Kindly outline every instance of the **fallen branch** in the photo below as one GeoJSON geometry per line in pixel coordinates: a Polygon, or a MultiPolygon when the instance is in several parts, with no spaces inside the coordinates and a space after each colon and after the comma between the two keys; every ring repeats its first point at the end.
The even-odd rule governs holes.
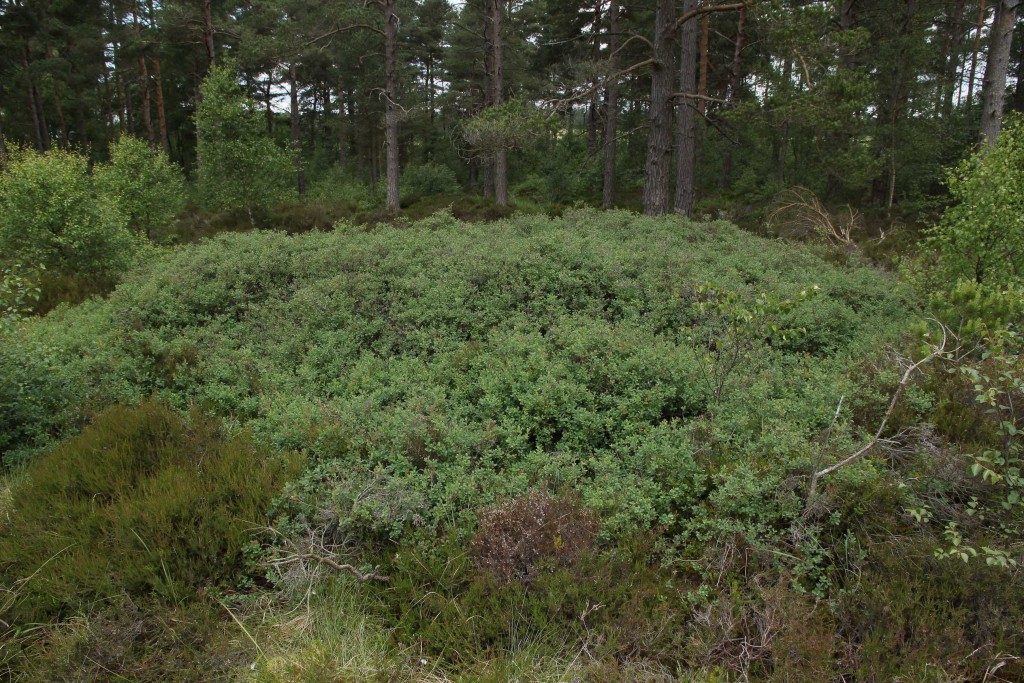
{"type": "Polygon", "coordinates": [[[305,560],[313,561],[327,566],[337,571],[349,573],[361,582],[375,581],[382,582],[390,582],[390,577],[373,572],[365,573],[360,572],[356,567],[348,564],[342,564],[330,558],[309,553],[290,556],[292,557],[274,561],[273,564],[281,565],[290,564],[305,560]]]}
{"type": "Polygon", "coordinates": [[[808,494],[808,503],[815,497],[818,482],[821,478],[850,465],[865,457],[874,447],[885,440],[882,436],[901,396],[913,375],[918,369],[938,356],[944,354],[947,341],[947,332],[945,326],[940,324],[942,331],[942,342],[927,356],[921,360],[909,366],[903,375],[891,399],[887,410],[872,440],[856,452],[839,462],[815,472],[812,476],[808,494]]]}

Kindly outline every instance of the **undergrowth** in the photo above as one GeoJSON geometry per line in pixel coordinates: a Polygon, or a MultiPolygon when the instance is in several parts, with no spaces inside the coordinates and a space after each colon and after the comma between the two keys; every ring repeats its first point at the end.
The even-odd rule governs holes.
{"type": "MultiPolygon", "coordinates": [[[[0,372],[16,381],[0,388],[0,447],[9,466],[28,463],[28,479],[16,478],[6,510],[25,538],[10,542],[9,582],[71,559],[81,578],[44,573],[26,586],[19,621],[89,614],[93,630],[69,630],[49,652],[78,652],[107,627],[94,600],[142,596],[176,608],[176,593],[263,587],[251,595],[232,595],[218,633],[244,643],[256,666],[236,673],[259,680],[559,681],[824,680],[857,673],[858,680],[980,680],[993,671],[1015,676],[1021,579],[1003,568],[975,562],[966,575],[939,556],[950,520],[979,548],[999,531],[989,522],[968,523],[966,509],[991,510],[1016,489],[970,477],[970,445],[994,449],[1007,429],[970,405],[977,387],[940,378],[948,367],[937,362],[886,412],[908,356],[923,358],[911,323],[923,306],[902,282],[867,265],[853,250],[832,262],[800,246],[754,237],[730,225],[582,210],[556,217],[517,215],[485,225],[465,223],[447,210],[417,221],[358,226],[340,222],[332,232],[228,234],[166,251],[128,276],[112,295],[31,322],[0,346],[0,372]],[[885,417],[884,448],[828,476],[809,500],[810,476],[868,443],[885,417]],[[95,462],[127,472],[149,451],[168,469],[119,479],[95,462]],[[123,435],[135,420],[167,426],[168,439],[123,435]],[[269,536],[247,556],[243,540],[258,518],[269,536]],[[161,503],[192,516],[167,533],[161,503]],[[307,467],[293,470],[270,453],[301,452],[307,467]],[[29,506],[59,489],[75,492],[58,506],[29,506]],[[100,446],[106,433],[133,444],[130,448],[100,446]],[[143,406],[94,416],[112,403],[143,406]]],[[[1012,361],[964,357],[979,373],[1012,361]]],[[[1004,478],[1008,461],[988,460],[1004,478]]]]}

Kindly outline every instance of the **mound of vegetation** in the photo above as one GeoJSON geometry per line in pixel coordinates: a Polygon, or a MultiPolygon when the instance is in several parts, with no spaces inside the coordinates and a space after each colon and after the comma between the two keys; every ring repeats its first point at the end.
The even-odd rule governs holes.
{"type": "MultiPolygon", "coordinates": [[[[953,652],[964,660],[946,667],[982,675],[992,661],[967,657],[982,644],[1005,653],[1017,645],[1018,581],[1004,581],[998,567],[976,564],[967,579],[933,550],[948,546],[942,525],[971,498],[984,508],[991,496],[966,474],[969,461],[941,444],[949,429],[914,429],[943,397],[934,387],[909,385],[895,411],[886,411],[904,373],[892,350],[904,347],[918,303],[896,279],[849,258],[837,266],[804,247],[756,238],[726,223],[696,224],[681,218],[641,218],[625,212],[573,211],[562,217],[518,216],[489,225],[468,225],[444,212],[413,224],[363,229],[341,224],[334,232],[232,234],[169,251],[129,276],[110,298],[59,310],[26,326],[0,348],[0,372],[16,380],[0,392],[0,444],[7,462],[55,463],[86,447],[87,433],[53,449],[103,407],[154,395],[174,408],[219,417],[228,433],[244,427],[262,450],[305,453],[308,465],[273,504],[260,497],[277,532],[264,569],[274,585],[328,615],[346,605],[369,632],[342,631],[311,615],[308,629],[285,638],[268,634],[258,675],[268,680],[312,680],[329,662],[414,680],[405,647],[469,680],[550,679],[558,666],[581,673],[577,654],[586,651],[592,680],[634,680],[640,673],[700,669],[720,675],[817,681],[840,669],[871,677],[916,676],[953,652]],[[863,458],[828,475],[809,500],[810,475],[869,444],[887,415],[888,458],[863,458]],[[314,601],[307,582],[333,566],[363,587],[340,583],[314,601]],[[902,615],[900,625],[863,617],[882,609],[902,615]],[[975,622],[992,594],[1005,606],[975,622]],[[898,636],[908,644],[899,652],[882,644],[898,636]]],[[[160,562],[132,582],[163,596],[160,562]]],[[[253,450],[232,464],[251,478],[253,450]]],[[[213,581],[229,575],[208,566],[213,581]]]]}

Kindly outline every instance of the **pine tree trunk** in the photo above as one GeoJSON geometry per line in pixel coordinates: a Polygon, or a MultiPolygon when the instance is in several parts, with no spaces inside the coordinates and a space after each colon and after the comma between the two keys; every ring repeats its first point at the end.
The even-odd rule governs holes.
{"type": "Polygon", "coordinates": [[[210,68],[216,65],[215,36],[212,15],[212,0],[203,0],[203,8],[204,30],[203,34],[208,63],[210,68]]]}
{"type": "MultiPolygon", "coordinates": [[[[607,85],[605,100],[605,123],[603,189],[602,208],[609,209],[615,204],[616,187],[619,83],[617,78],[612,78],[607,85]]],[[[618,70],[619,28],[619,0],[610,0],[608,37],[609,61],[609,72],[613,74],[618,70]]]]}
{"type": "MultiPolygon", "coordinates": [[[[137,58],[139,69],[139,83],[141,95],[141,115],[143,119],[143,126],[146,133],[148,143],[151,149],[156,149],[156,136],[152,121],[149,86],[149,76],[145,56],[140,52],[137,58]]],[[[139,5],[137,0],[132,7],[133,21],[133,32],[138,43],[141,33],[139,22],[139,5]]]]}
{"type": "MultiPolygon", "coordinates": [[[[492,80],[493,92],[492,101],[495,106],[501,105],[504,101],[504,59],[502,30],[505,0],[492,0],[491,7],[492,13],[490,19],[491,45],[493,52],[493,64],[494,70],[492,80]]],[[[502,147],[496,153],[494,159],[494,178],[495,200],[499,206],[509,206],[508,175],[508,150],[502,147]]]]}
{"type": "Polygon", "coordinates": [[[102,76],[102,89],[98,88],[97,93],[98,99],[103,102],[106,123],[104,135],[104,140],[107,147],[109,147],[115,131],[113,105],[114,97],[111,91],[109,75],[108,71],[104,68],[102,76]]]}
{"type": "Polygon", "coordinates": [[[306,182],[302,150],[301,127],[298,92],[297,73],[295,63],[291,62],[289,66],[290,112],[290,131],[291,149],[296,172],[297,190],[300,198],[306,195],[306,182]]]}
{"type": "MultiPolygon", "coordinates": [[[[738,20],[728,99],[728,106],[731,111],[738,105],[743,81],[743,68],[742,53],[746,44],[746,6],[740,7],[738,20]]],[[[721,185],[723,190],[727,190],[731,187],[733,160],[733,148],[731,143],[726,142],[723,156],[721,185]]]]}
{"type": "Polygon", "coordinates": [[[166,114],[166,106],[164,98],[161,70],[161,63],[159,57],[153,56],[152,59],[158,122],[160,141],[161,147],[166,155],[170,157],[170,147],[168,133],[166,114]]]}
{"type": "MultiPolygon", "coordinates": [[[[493,12],[493,4],[498,0],[484,0],[484,24],[483,28],[484,58],[483,109],[487,109],[495,105],[494,98],[494,51],[492,45],[493,36],[489,26],[493,12]]],[[[494,159],[489,157],[481,162],[482,170],[483,194],[485,198],[495,199],[494,169],[494,159]]]]}
{"type": "Polygon", "coordinates": [[[50,131],[46,116],[43,100],[37,85],[33,85],[33,93],[39,118],[39,122],[42,138],[42,147],[43,151],[50,151],[52,147],[50,131]]]}
{"type": "Polygon", "coordinates": [[[654,60],[651,76],[651,94],[643,202],[644,213],[648,215],[661,215],[671,211],[670,176],[672,157],[672,134],[673,112],[672,101],[674,77],[674,48],[673,41],[675,13],[673,0],[657,0],[654,35],[654,60]]]}
{"type": "Polygon", "coordinates": [[[697,89],[697,93],[700,97],[697,102],[698,113],[703,116],[706,112],[707,102],[703,98],[707,96],[708,75],[709,65],[710,14],[709,13],[702,15],[701,25],[699,77],[697,89]]]}
{"type": "Polygon", "coordinates": [[[32,123],[36,149],[41,152],[45,151],[43,138],[39,115],[35,98],[34,85],[30,79],[27,87],[29,111],[32,123]]]}
{"type": "Polygon", "coordinates": [[[53,89],[55,109],[57,114],[61,137],[61,148],[66,151],[69,150],[69,134],[66,119],[64,113],[62,99],[60,95],[60,83],[53,83],[53,89]]]}
{"type": "Polygon", "coordinates": [[[48,132],[45,128],[43,114],[41,110],[41,104],[37,98],[37,92],[31,72],[31,62],[28,48],[24,47],[22,60],[25,76],[29,110],[37,151],[42,152],[49,150],[48,132]]]}
{"type": "Polygon", "coordinates": [[[339,78],[337,89],[337,95],[338,117],[337,123],[338,127],[338,158],[339,168],[344,171],[347,166],[347,153],[348,149],[347,126],[347,121],[345,113],[346,103],[344,84],[343,80],[339,78]]]}
{"type": "MultiPolygon", "coordinates": [[[[599,149],[598,132],[600,100],[599,91],[595,83],[589,99],[588,115],[587,126],[588,124],[587,145],[588,157],[595,157],[599,149]]],[[[594,9],[593,38],[591,49],[591,64],[596,64],[598,60],[600,47],[600,30],[602,2],[594,2],[594,9]]]]}
{"type": "MultiPolygon", "coordinates": [[[[695,198],[696,122],[697,113],[695,99],[687,96],[693,94],[696,88],[699,52],[697,23],[694,19],[683,24],[680,30],[680,71],[679,90],[682,97],[678,102],[677,121],[677,173],[675,193],[675,211],[691,217],[695,198]]],[[[697,0],[683,0],[682,11],[684,15],[697,9],[697,0]]]]}
{"type": "Polygon", "coordinates": [[[1012,106],[1015,111],[1024,112],[1024,23],[1022,23],[1020,29],[1020,33],[1017,38],[1019,55],[1018,59],[1016,77],[1016,84],[1012,101],[1012,106]]]}
{"type": "Polygon", "coordinates": [[[76,105],[76,122],[79,148],[88,154],[90,149],[90,141],[88,133],[88,127],[83,94],[79,92],[75,95],[76,105]]]}
{"type": "MultiPolygon", "coordinates": [[[[159,55],[154,55],[150,58],[153,68],[155,104],[156,102],[159,134],[161,147],[165,155],[169,157],[171,153],[168,135],[166,113],[166,105],[164,97],[161,66],[159,55]]],[[[153,0],[148,0],[148,19],[151,27],[156,30],[154,4],[153,0]]]]}
{"type": "Polygon", "coordinates": [[[1000,0],[997,5],[989,42],[989,49],[982,95],[983,104],[981,124],[981,143],[990,146],[994,146],[1000,134],[1006,91],[1007,78],[1013,33],[1016,26],[1016,12],[1022,0],[1000,0]]]}
{"type": "Polygon", "coordinates": [[[394,11],[396,0],[383,0],[385,44],[386,87],[385,92],[386,104],[385,123],[386,169],[386,207],[389,212],[396,213],[400,210],[399,177],[400,169],[399,142],[399,114],[397,102],[398,90],[397,67],[398,19],[394,11]]]}
{"type": "Polygon", "coordinates": [[[977,76],[977,68],[980,50],[982,33],[985,24],[986,14],[986,0],[980,0],[980,4],[979,15],[975,31],[975,36],[968,87],[967,102],[968,107],[973,107],[974,94],[977,76]]]}
{"type": "MultiPolygon", "coordinates": [[[[776,162],[776,180],[779,187],[784,187],[786,182],[786,166],[789,142],[789,119],[785,118],[782,123],[779,140],[777,147],[776,162]]],[[[787,58],[783,70],[783,81],[787,92],[791,87],[793,61],[787,58]]]]}
{"type": "Polygon", "coordinates": [[[948,25],[946,29],[943,46],[943,60],[944,68],[942,85],[939,90],[939,94],[942,99],[941,104],[937,109],[944,120],[948,121],[952,114],[957,74],[959,69],[960,53],[960,46],[965,36],[964,21],[964,16],[966,8],[966,0],[954,0],[948,15],[948,25]]]}

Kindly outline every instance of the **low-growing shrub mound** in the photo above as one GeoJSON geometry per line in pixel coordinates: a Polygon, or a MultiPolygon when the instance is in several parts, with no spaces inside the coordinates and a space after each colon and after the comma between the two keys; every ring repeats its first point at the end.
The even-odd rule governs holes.
{"type": "MultiPolygon", "coordinates": [[[[897,337],[913,303],[895,280],[867,267],[836,268],[800,247],[754,237],[729,225],[586,210],[560,217],[520,216],[493,224],[469,226],[445,212],[407,226],[296,235],[268,233],[230,234],[170,252],[130,278],[106,301],[57,312],[20,333],[0,354],[0,371],[25,386],[0,403],[0,424],[7,460],[23,459],[77,428],[90,407],[156,394],[180,410],[190,406],[248,427],[258,441],[281,450],[306,450],[318,467],[290,488],[285,513],[310,528],[325,517],[349,519],[351,472],[365,472],[393,500],[416,501],[416,513],[378,521],[391,541],[456,526],[471,535],[476,511],[523,494],[542,482],[580,493],[584,504],[601,515],[606,537],[657,526],[683,543],[740,531],[767,534],[798,512],[789,478],[806,473],[822,455],[817,437],[829,426],[841,397],[859,395],[864,360],[897,337]]],[[[829,446],[840,449],[856,440],[856,403],[848,399],[829,446]]],[[[372,522],[352,538],[376,537],[372,522]]]]}
{"type": "MultiPolygon", "coordinates": [[[[523,662],[594,663],[593,680],[633,680],[633,672],[703,671],[716,679],[818,680],[860,671],[859,677],[919,679],[945,669],[979,681],[991,667],[1014,670],[996,654],[1019,651],[1020,573],[1013,574],[1020,515],[994,516],[997,507],[1019,509],[1019,418],[1003,414],[1019,397],[1019,344],[1008,330],[999,354],[970,359],[962,381],[945,383],[948,354],[902,385],[909,345],[907,334],[917,304],[896,279],[860,264],[854,252],[835,265],[798,246],[751,236],[728,224],[577,210],[558,218],[515,216],[487,225],[467,225],[447,211],[418,221],[295,235],[260,232],[227,235],[167,252],[128,278],[107,300],[57,310],[6,335],[1,350],[0,444],[6,461],[33,463],[4,505],[0,568],[11,602],[0,618],[17,623],[74,612],[99,599],[127,593],[174,604],[176,595],[243,581],[242,552],[252,526],[270,523],[277,533],[263,570],[285,596],[328,610],[330,600],[309,582],[340,571],[330,590],[359,592],[362,615],[380,627],[358,648],[352,629],[310,614],[312,644],[292,661],[279,653],[256,666],[279,681],[352,652],[387,660],[360,666],[367,671],[430,667],[470,680],[508,680],[523,662]],[[310,466],[273,494],[294,469],[265,453],[303,451],[310,466]],[[829,473],[810,496],[811,474],[863,451],[868,455],[829,473]],[[103,405],[142,402],[141,409],[117,408],[71,439],[103,405]],[[252,441],[229,439],[190,411],[219,418],[227,433],[251,433],[252,441]],[[978,588],[1003,581],[997,614],[978,588]],[[980,556],[962,580],[953,566],[970,553],[980,556]],[[922,603],[920,588],[941,571],[942,585],[922,603]],[[903,390],[897,408],[886,411],[898,384],[903,390]]],[[[967,288],[935,310],[964,340],[1012,317],[1020,303],[967,288]]]]}
{"type": "Polygon", "coordinates": [[[294,475],[299,462],[295,457],[278,457],[254,448],[245,437],[223,438],[215,422],[197,417],[189,422],[159,403],[147,402],[136,408],[115,407],[102,414],[85,431],[35,461],[14,487],[6,517],[0,521],[0,620],[13,627],[79,612],[95,602],[125,594],[138,597],[153,596],[172,604],[190,599],[197,589],[236,585],[246,569],[245,553],[283,481],[294,475]]]}

